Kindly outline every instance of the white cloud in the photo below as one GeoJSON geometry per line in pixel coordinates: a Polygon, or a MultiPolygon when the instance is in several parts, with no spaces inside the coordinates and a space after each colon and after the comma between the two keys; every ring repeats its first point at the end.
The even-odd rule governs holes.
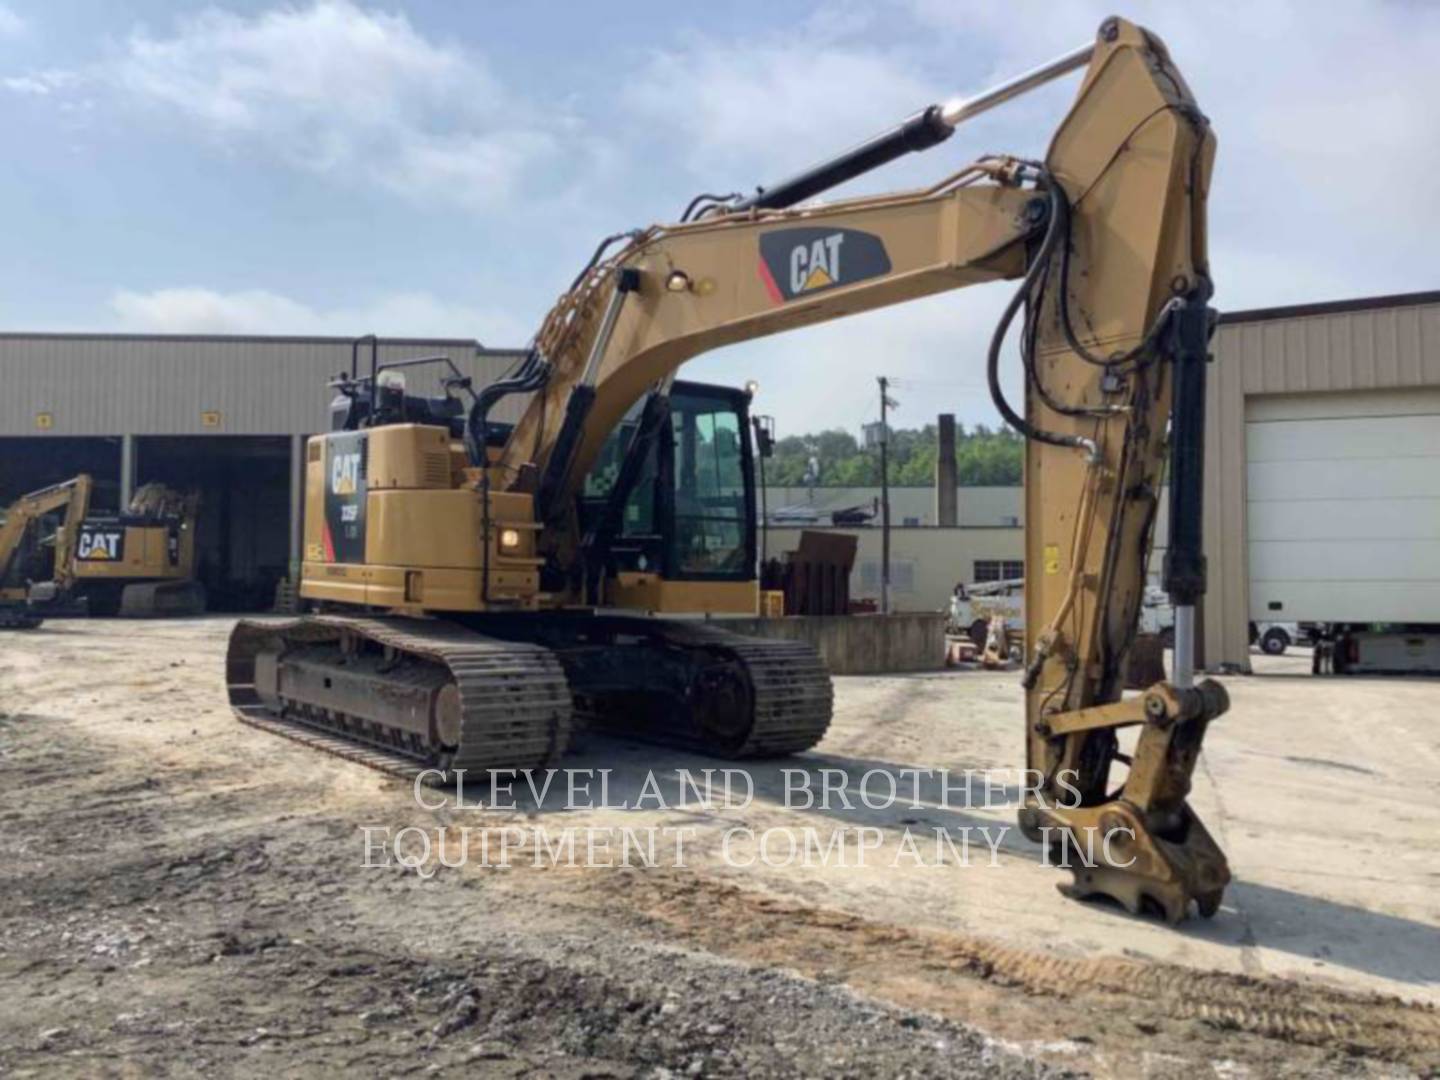
{"type": "Polygon", "coordinates": [[[376,185],[420,202],[442,201],[481,210],[506,205],[519,189],[564,187],[560,142],[567,118],[520,100],[498,81],[482,56],[453,44],[426,39],[403,15],[363,9],[349,0],[316,0],[305,7],[282,5],[249,17],[214,7],[180,19],[168,35],[135,29],[112,56],[85,70],[29,73],[2,81],[13,92],[42,96],[85,84],[113,103],[137,107],[232,152],[264,155],[290,166],[356,185],[376,185]]]}
{"type": "Polygon", "coordinates": [[[0,4],[0,38],[13,38],[18,37],[26,33],[28,29],[28,24],[26,20],[15,12],[9,5],[0,4]]]}
{"type": "MultiPolygon", "coordinates": [[[[897,121],[924,103],[983,88],[1087,40],[1110,10],[1110,0],[1071,0],[1009,5],[897,0],[828,4],[780,35],[711,20],[704,33],[676,39],[659,23],[588,125],[521,100],[472,49],[424,34],[405,17],[344,0],[319,0],[243,15],[214,10],[123,40],[106,62],[80,72],[31,72],[0,80],[12,92],[67,101],[78,95],[148,108],[159,120],[225,148],[355,184],[371,184],[424,201],[448,200],[487,210],[533,203],[533,186],[551,183],[544,223],[526,233],[528,262],[511,283],[537,313],[596,233],[672,214],[695,189],[726,190],[774,181],[897,121]],[[603,193],[554,186],[599,173],[603,193]],[[527,197],[503,203],[523,183],[527,197]]],[[[1428,112],[1440,89],[1440,6],[1272,1],[1198,6],[1133,0],[1126,11],[1164,37],[1216,128],[1220,144],[1209,221],[1219,306],[1234,309],[1434,287],[1432,237],[1440,227],[1440,205],[1426,196],[1429,178],[1440,172],[1440,142],[1428,112]]],[[[904,394],[906,423],[948,408],[975,419],[987,411],[981,389],[939,385],[980,379],[989,331],[1008,284],[907,305],[731,349],[696,363],[694,372],[729,383],[759,377],[766,407],[787,430],[856,423],[872,414],[876,373],[931,382],[936,392],[904,394]]],[[[460,334],[518,342],[534,328],[420,293],[331,311],[273,293],[174,289],[116,295],[111,313],[128,328],[460,334]]],[[[882,190],[933,179],[985,151],[1041,152],[1079,83],[1073,78],[967,124],[946,146],[878,172],[851,189],[882,190]]],[[[487,238],[506,237],[507,219],[490,213],[487,238]]],[[[548,76],[558,96],[576,80],[560,71],[548,76]]]]}
{"type": "Polygon", "coordinates": [[[32,96],[46,96],[62,91],[75,84],[78,80],[75,73],[58,69],[38,71],[23,75],[0,78],[0,84],[13,93],[32,96]]]}
{"type": "MultiPolygon", "coordinates": [[[[1217,131],[1219,147],[1210,207],[1211,253],[1220,307],[1231,310],[1435,288],[1433,237],[1440,228],[1440,204],[1424,195],[1431,176],[1440,175],[1440,143],[1431,114],[1440,89],[1440,6],[1285,2],[1192,6],[1135,0],[1125,12],[1163,37],[1217,131]]],[[[892,122],[920,103],[984,89],[1088,40],[1113,9],[1110,0],[1062,0],[1032,5],[957,4],[948,0],[896,0],[871,27],[780,44],[753,35],[701,41],[655,58],[632,92],[666,138],[686,148],[690,167],[729,180],[773,180],[892,122]]],[[[791,431],[872,418],[875,374],[945,381],[981,376],[988,334],[1009,286],[999,285],[900,307],[732,349],[694,364],[697,375],[733,381],[755,375],[764,385],[765,406],[791,431]]],[[[1075,77],[983,116],[940,149],[879,172],[863,185],[871,191],[938,176],[981,151],[1042,152],[1079,85],[1075,77]]],[[[943,409],[989,412],[984,395],[936,386],[934,393],[904,395],[903,423],[921,423],[943,409]]],[[[1007,386],[1017,385],[1013,362],[1007,362],[1007,386]]]]}
{"type": "Polygon", "coordinates": [[[172,111],[224,144],[258,146],[301,168],[372,182],[419,199],[437,197],[481,208],[504,203],[527,174],[544,166],[558,151],[554,134],[538,124],[536,113],[511,98],[478,55],[424,38],[403,15],[363,10],[347,0],[321,0],[305,8],[280,7],[249,18],[214,9],[182,21],[173,37],[152,37],[136,31],[109,75],[136,99],[172,111]]]}
{"type": "Polygon", "coordinates": [[[388,293],[363,306],[321,309],[268,290],[255,289],[226,292],[193,286],[156,289],[152,291],[117,290],[108,301],[115,329],[124,332],[153,333],[356,335],[371,332],[384,336],[475,338],[486,344],[499,347],[522,344],[531,332],[505,313],[445,302],[426,292],[388,293]]]}
{"type": "Polygon", "coordinates": [[[625,85],[623,98],[626,114],[657,125],[693,173],[715,178],[716,183],[768,182],[843,148],[846,142],[892,124],[928,102],[926,87],[897,56],[835,40],[829,26],[811,38],[802,33],[784,41],[766,42],[700,40],[683,49],[654,53],[639,74],[625,85]]]}

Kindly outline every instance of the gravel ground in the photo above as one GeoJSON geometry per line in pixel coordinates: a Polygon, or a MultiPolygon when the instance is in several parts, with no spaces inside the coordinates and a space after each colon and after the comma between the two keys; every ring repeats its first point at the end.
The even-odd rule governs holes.
{"type": "MultiPolygon", "coordinates": [[[[236,724],[224,705],[219,673],[227,620],[176,623],[60,622],[0,641],[0,801],[8,855],[0,867],[0,1076],[402,1074],[467,1068],[495,1076],[1129,1076],[1414,1075],[1440,1065],[1440,1021],[1431,1008],[1289,981],[1187,969],[1122,948],[1061,951],[950,928],[886,897],[885,882],[863,879],[863,904],[838,890],[722,871],[703,861],[692,869],[456,868],[423,879],[399,866],[365,869],[359,827],[440,826],[455,814],[418,811],[406,784],[236,724]]],[[[841,683],[833,755],[870,737],[873,695],[900,696],[903,686],[841,683]]],[[[536,821],[517,810],[485,815],[490,830],[536,821]]],[[[1059,903],[1092,933],[1088,909],[1059,903]]],[[[1056,901],[1049,892],[1033,894],[1037,911],[1056,901]]],[[[1008,870],[966,886],[1013,880],[1008,870]]],[[[995,683],[974,684],[1003,706],[995,683]]],[[[1151,928],[1114,915],[1116,927],[1151,928]]],[[[941,891],[960,878],[928,878],[941,891]]]]}

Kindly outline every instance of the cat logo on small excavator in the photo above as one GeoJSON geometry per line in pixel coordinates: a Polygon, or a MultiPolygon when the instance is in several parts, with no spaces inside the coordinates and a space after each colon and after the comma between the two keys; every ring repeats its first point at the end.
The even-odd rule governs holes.
{"type": "Polygon", "coordinates": [[[83,561],[117,561],[123,557],[123,531],[111,529],[96,529],[86,527],[80,531],[76,544],[76,557],[83,561]]]}

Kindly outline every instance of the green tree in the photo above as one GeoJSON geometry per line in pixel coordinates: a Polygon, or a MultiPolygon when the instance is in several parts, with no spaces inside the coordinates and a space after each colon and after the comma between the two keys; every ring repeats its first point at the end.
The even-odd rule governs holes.
{"type": "MultiPolygon", "coordinates": [[[[766,465],[767,481],[772,484],[797,486],[803,484],[812,459],[819,464],[819,486],[872,486],[880,483],[879,451],[862,449],[853,435],[843,430],[834,429],[812,434],[788,436],[777,441],[775,457],[766,465]]],[[[1005,428],[995,431],[979,424],[970,432],[957,425],[957,473],[961,486],[1005,486],[1021,484],[1024,442],[1015,432],[1005,428]]],[[[889,450],[891,484],[898,486],[924,486],[934,483],[937,433],[934,424],[914,429],[896,428],[891,431],[889,450]]]]}

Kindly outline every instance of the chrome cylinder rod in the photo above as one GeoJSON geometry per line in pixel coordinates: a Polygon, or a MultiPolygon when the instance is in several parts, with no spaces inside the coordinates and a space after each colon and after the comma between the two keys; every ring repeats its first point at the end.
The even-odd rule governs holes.
{"type": "Polygon", "coordinates": [[[1194,628],[1194,607],[1189,604],[1174,607],[1174,640],[1171,683],[1178,689],[1190,689],[1194,684],[1194,663],[1195,651],[1194,628]]]}
{"type": "Polygon", "coordinates": [[[601,323],[588,354],[580,385],[589,388],[596,384],[600,366],[627,294],[635,289],[635,283],[624,277],[620,277],[610,296],[603,314],[601,323]]]}
{"type": "Polygon", "coordinates": [[[969,119],[1065,75],[1089,63],[1094,51],[1094,43],[1087,43],[1049,62],[973,97],[952,99],[940,107],[940,121],[952,129],[969,119]]]}

